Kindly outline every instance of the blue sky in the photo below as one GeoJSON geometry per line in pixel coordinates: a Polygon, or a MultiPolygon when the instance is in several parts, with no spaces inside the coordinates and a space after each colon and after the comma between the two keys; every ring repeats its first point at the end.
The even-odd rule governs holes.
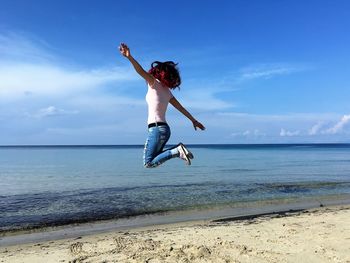
{"type": "Polygon", "coordinates": [[[206,131],[195,132],[187,119],[170,107],[167,118],[172,128],[171,144],[180,141],[187,143],[272,143],[349,142],[350,138],[350,13],[350,1],[222,1],[218,2],[210,1],[81,1],[2,0],[0,11],[0,116],[1,128],[0,145],[26,144],[143,144],[147,132],[146,128],[147,110],[145,100],[146,84],[137,75],[126,59],[119,55],[117,48],[120,42],[128,43],[134,56],[147,69],[153,60],[173,60],[179,63],[183,82],[180,90],[173,93],[191,113],[207,127],[206,131]]]}

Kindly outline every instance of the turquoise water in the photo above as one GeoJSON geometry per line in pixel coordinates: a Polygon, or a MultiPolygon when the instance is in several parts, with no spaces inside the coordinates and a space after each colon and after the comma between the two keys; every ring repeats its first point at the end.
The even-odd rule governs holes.
{"type": "Polygon", "coordinates": [[[98,146],[76,147],[0,147],[0,230],[16,229],[49,225],[55,225],[115,218],[204,207],[211,207],[256,201],[296,199],[301,200],[312,197],[333,196],[350,194],[350,144],[306,144],[304,145],[198,145],[190,147],[195,156],[192,166],[186,166],[181,159],[172,159],[156,169],[144,169],[142,163],[143,146],[98,146]]]}

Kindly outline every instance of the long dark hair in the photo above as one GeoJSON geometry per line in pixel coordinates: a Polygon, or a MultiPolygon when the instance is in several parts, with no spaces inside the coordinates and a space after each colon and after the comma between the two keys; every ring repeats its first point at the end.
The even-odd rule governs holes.
{"type": "Polygon", "coordinates": [[[174,89],[177,87],[179,87],[181,83],[181,79],[178,68],[177,69],[177,64],[172,61],[168,61],[164,62],[155,61],[151,64],[151,68],[148,72],[161,82],[161,83],[169,88],[174,89]]]}

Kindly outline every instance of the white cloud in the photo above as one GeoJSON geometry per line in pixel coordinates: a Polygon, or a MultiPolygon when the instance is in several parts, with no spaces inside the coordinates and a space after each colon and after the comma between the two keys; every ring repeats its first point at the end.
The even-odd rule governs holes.
{"type": "Polygon", "coordinates": [[[13,63],[5,65],[0,62],[0,97],[5,98],[15,98],[25,96],[29,94],[42,96],[63,95],[75,93],[90,89],[97,89],[109,83],[126,80],[130,80],[134,78],[127,70],[120,68],[84,70],[71,70],[52,64],[33,64],[13,63]]]}
{"type": "Polygon", "coordinates": [[[176,90],[172,91],[174,95],[186,108],[204,111],[225,110],[236,107],[235,102],[224,97],[220,96],[220,93],[228,90],[226,86],[218,83],[215,79],[206,80],[200,79],[187,79],[183,83],[180,90],[176,90]]]}
{"type": "Polygon", "coordinates": [[[301,133],[300,132],[299,130],[295,131],[291,132],[293,131],[289,131],[282,128],[280,132],[280,136],[282,137],[289,136],[297,136],[301,133]]]}
{"type": "Polygon", "coordinates": [[[243,134],[243,136],[247,136],[251,134],[251,131],[249,130],[245,130],[247,131],[243,132],[242,136],[243,134]]]}
{"type": "Polygon", "coordinates": [[[278,64],[277,63],[273,64],[261,64],[249,67],[243,68],[240,73],[240,77],[239,80],[248,80],[262,78],[267,79],[280,75],[285,75],[297,72],[303,71],[307,69],[307,67],[299,65],[278,64]]]}
{"type": "Polygon", "coordinates": [[[325,134],[337,134],[342,132],[344,127],[349,123],[350,119],[350,115],[344,115],[339,122],[338,122],[332,127],[322,132],[325,134]]]}
{"type": "Polygon", "coordinates": [[[101,95],[97,96],[99,97],[93,96],[81,95],[81,96],[71,99],[70,102],[73,106],[74,105],[81,107],[90,107],[93,105],[94,110],[95,109],[105,109],[112,108],[120,106],[138,106],[145,107],[146,105],[144,99],[133,98],[127,97],[123,95],[118,95],[118,97],[113,96],[101,95]]]}
{"type": "Polygon", "coordinates": [[[131,67],[99,67],[95,68],[75,67],[65,65],[59,57],[52,52],[53,48],[41,40],[14,33],[9,33],[0,35],[0,99],[5,100],[22,98],[29,95],[44,96],[50,96],[65,95],[84,92],[88,90],[98,90],[111,83],[115,84],[126,81],[137,79],[137,75],[133,71],[131,67]]]}
{"type": "MultiPolygon", "coordinates": [[[[8,130],[2,134],[1,143],[5,144],[9,142],[22,143],[42,143],[46,137],[46,142],[64,143],[72,142],[76,139],[83,144],[103,137],[102,143],[135,143],[134,137],[128,141],[124,141],[133,132],[143,140],[147,111],[144,96],[146,86],[131,92],[124,87],[132,86],[139,78],[130,64],[125,67],[100,67],[72,66],[59,57],[53,48],[43,41],[23,35],[9,34],[5,36],[0,34],[0,115],[3,125],[8,130]],[[120,127],[132,127],[126,135],[120,127]],[[25,136],[18,136],[13,130],[22,130],[25,136]],[[54,116],[68,116],[66,117],[46,119],[54,116]],[[29,113],[23,118],[23,111],[29,113]]],[[[174,96],[208,128],[206,132],[188,135],[192,124],[177,112],[169,111],[169,121],[176,129],[174,136],[190,136],[191,140],[196,136],[198,142],[208,142],[210,138],[215,142],[225,143],[255,140],[267,142],[300,140],[303,134],[322,135],[323,123],[333,123],[340,116],[335,114],[307,114],[263,115],[231,112],[237,103],[229,100],[230,96],[224,96],[225,92],[232,92],[234,86],[241,80],[266,79],[305,70],[302,66],[282,64],[263,64],[243,69],[238,76],[236,71],[230,78],[218,78],[198,80],[186,80],[179,92],[174,91],[174,96]],[[292,127],[296,131],[280,130],[281,127],[292,127]]],[[[328,130],[329,136],[321,136],[327,139],[341,131],[348,121],[346,114],[340,122],[328,130]]],[[[304,136],[312,140],[318,137],[304,136]]]]}
{"type": "Polygon", "coordinates": [[[46,42],[33,36],[26,35],[23,33],[19,34],[14,32],[8,32],[6,33],[0,34],[0,55],[2,60],[21,61],[32,61],[41,62],[49,60],[56,59],[50,50],[53,50],[46,42]]]}
{"type": "Polygon", "coordinates": [[[231,108],[235,107],[234,103],[225,101],[221,99],[214,97],[217,91],[208,89],[204,89],[200,90],[195,88],[187,87],[186,88],[189,92],[183,91],[182,93],[182,89],[179,93],[173,93],[175,97],[179,96],[181,99],[181,103],[186,107],[193,109],[208,111],[215,110],[222,110],[231,108]]]}
{"type": "Polygon", "coordinates": [[[79,112],[77,111],[71,111],[57,108],[54,106],[49,106],[49,107],[38,110],[35,114],[31,115],[32,116],[37,118],[50,117],[54,116],[63,115],[77,114],[79,112]]]}
{"type": "Polygon", "coordinates": [[[253,137],[266,136],[266,134],[262,132],[258,129],[255,129],[251,130],[246,130],[243,132],[233,132],[232,131],[231,136],[236,137],[240,136],[247,137],[253,137]]]}
{"type": "Polygon", "coordinates": [[[261,136],[265,135],[265,134],[261,132],[257,129],[253,129],[255,130],[245,130],[247,131],[243,132],[243,136],[261,136]]]}
{"type": "MultiPolygon", "coordinates": [[[[75,101],[83,105],[88,107],[92,104],[99,104],[101,108],[106,108],[106,105],[133,105],[138,106],[145,103],[144,99],[136,98],[125,90],[123,85],[135,80],[141,80],[130,64],[125,67],[102,67],[93,69],[89,68],[74,68],[65,66],[57,56],[52,52],[53,48],[43,41],[18,34],[11,33],[6,35],[0,35],[0,101],[11,101],[20,99],[47,98],[55,98],[54,104],[60,105],[59,101],[67,98],[71,101],[75,101]],[[110,86],[114,85],[113,93],[105,94],[104,89],[110,86]],[[104,101],[108,104],[103,105],[104,101]]],[[[216,96],[217,89],[200,86],[198,86],[198,80],[196,85],[187,85],[179,92],[174,91],[174,95],[179,97],[184,106],[190,109],[202,110],[206,111],[227,109],[234,107],[233,103],[224,101],[216,96]]]]}
{"type": "Polygon", "coordinates": [[[318,122],[317,124],[313,125],[311,129],[309,130],[308,134],[311,135],[315,135],[319,133],[321,128],[323,127],[324,123],[325,122],[318,122]]]}

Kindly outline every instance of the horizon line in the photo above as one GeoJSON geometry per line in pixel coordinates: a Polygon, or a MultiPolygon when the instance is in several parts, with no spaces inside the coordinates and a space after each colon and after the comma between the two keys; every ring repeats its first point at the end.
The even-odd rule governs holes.
{"type": "MultiPolygon", "coordinates": [[[[346,143],[338,142],[330,142],[326,143],[324,142],[318,143],[319,142],[315,143],[207,143],[189,144],[186,145],[190,146],[245,146],[243,145],[250,146],[270,146],[277,145],[284,146],[282,145],[289,146],[294,145],[298,146],[317,145],[349,145],[350,147],[350,142],[344,142],[346,143]]],[[[0,145],[0,148],[9,148],[13,147],[14,148],[19,147],[17,148],[34,147],[32,148],[39,147],[63,147],[61,148],[68,147],[143,147],[145,144],[30,144],[26,145],[26,144],[13,145],[0,145]]],[[[170,146],[173,146],[177,144],[167,144],[170,146]]]]}

